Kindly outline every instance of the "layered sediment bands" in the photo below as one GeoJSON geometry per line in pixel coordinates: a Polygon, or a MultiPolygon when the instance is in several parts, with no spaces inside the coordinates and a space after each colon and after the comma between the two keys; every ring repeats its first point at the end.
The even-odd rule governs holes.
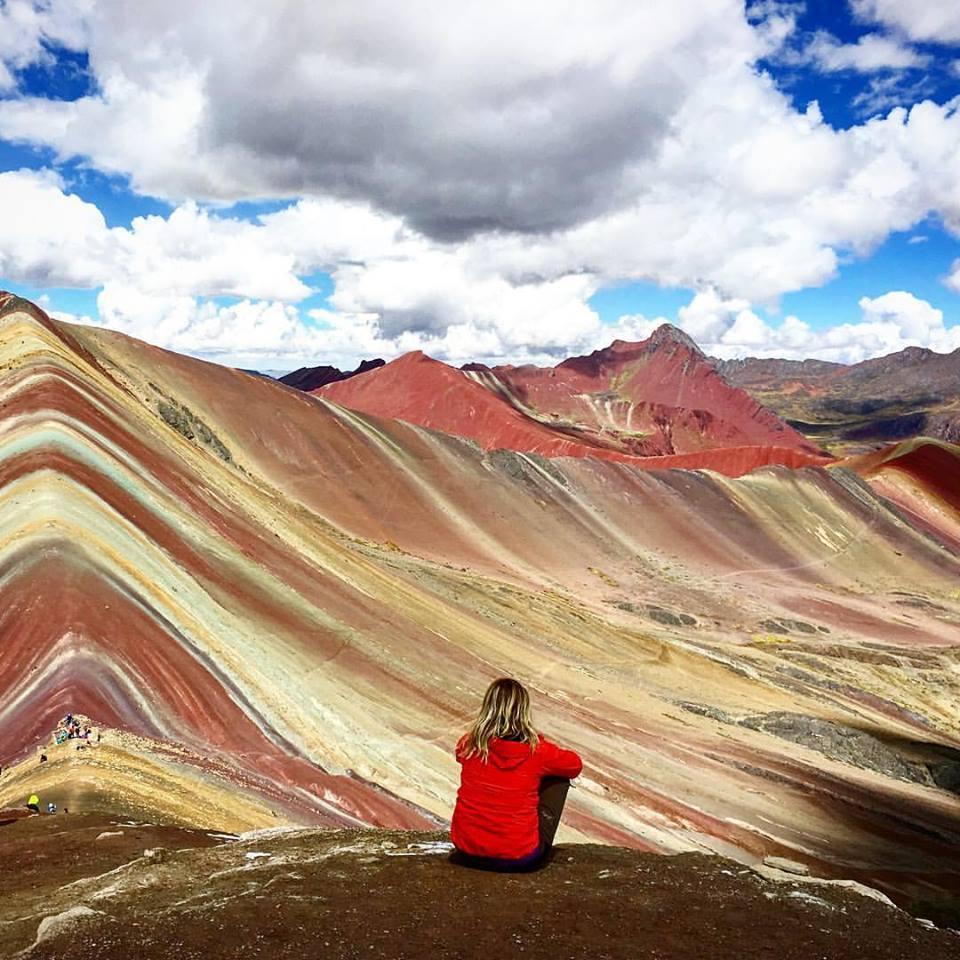
{"type": "Polygon", "coordinates": [[[542,729],[582,752],[588,767],[570,798],[566,834],[657,850],[709,849],[751,860],[772,853],[802,860],[823,875],[856,877],[906,897],[926,882],[945,889],[960,885],[960,800],[945,789],[838,760],[738,721],[771,713],[818,717],[881,737],[909,763],[931,765],[959,758],[957,651],[960,647],[960,558],[954,545],[957,514],[941,482],[957,450],[930,470],[887,466],[849,461],[828,469],[770,466],[736,479],[711,471],[638,469],[629,462],[587,456],[555,459],[499,450],[395,420],[367,416],[258,378],[168,353],[108,331],[53,323],[32,307],[8,301],[0,312],[0,762],[15,769],[0,781],[0,807],[18,803],[40,772],[33,749],[68,710],[92,717],[125,756],[77,752],[68,765],[56,751],[42,773],[47,794],[87,780],[98,803],[129,796],[137,812],[184,820],[193,796],[210,825],[210,804],[222,804],[224,823],[293,822],[425,826],[448,817],[459,773],[451,752],[490,678],[509,672],[531,685],[542,729]],[[160,414],[164,402],[205,431],[182,431],[160,414]],[[142,741],[150,772],[135,759],[142,741]]]}
{"type": "Polygon", "coordinates": [[[960,447],[929,438],[916,438],[873,453],[848,458],[847,465],[869,479],[870,484],[908,517],[912,526],[923,531],[954,553],[960,552],[960,447]]]}

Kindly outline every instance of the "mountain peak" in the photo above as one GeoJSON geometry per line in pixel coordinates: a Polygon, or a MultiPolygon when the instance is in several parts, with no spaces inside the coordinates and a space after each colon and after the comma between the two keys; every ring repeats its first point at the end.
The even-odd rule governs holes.
{"type": "Polygon", "coordinates": [[[384,365],[385,361],[378,359],[364,360],[352,371],[342,371],[335,367],[328,365],[322,365],[314,367],[302,367],[279,378],[280,382],[292,387],[308,392],[315,391],[330,383],[342,381],[378,368],[384,365]]]}
{"type": "Polygon", "coordinates": [[[657,327],[646,341],[647,345],[662,346],[672,343],[683,346],[699,357],[704,357],[703,352],[692,338],[681,329],[669,323],[665,323],[657,327]]]}
{"type": "Polygon", "coordinates": [[[414,350],[403,354],[391,361],[391,364],[396,366],[401,365],[410,365],[425,362],[433,364],[442,364],[442,361],[438,361],[434,358],[430,357],[421,350],[414,350]]]}

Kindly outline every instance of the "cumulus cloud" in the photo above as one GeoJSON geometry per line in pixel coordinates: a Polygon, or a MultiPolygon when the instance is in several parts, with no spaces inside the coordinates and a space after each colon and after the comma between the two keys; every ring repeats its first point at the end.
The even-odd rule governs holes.
{"type": "Polygon", "coordinates": [[[727,331],[738,326],[742,328],[749,323],[752,316],[749,303],[741,299],[724,299],[715,289],[708,289],[696,293],[691,303],[678,310],[678,324],[697,342],[703,344],[718,343],[727,331]]]}
{"type": "Polygon", "coordinates": [[[278,302],[244,300],[229,306],[221,306],[209,301],[203,302],[189,296],[145,294],[137,288],[118,283],[107,283],[97,298],[99,318],[104,325],[179,352],[187,352],[214,359],[227,359],[235,363],[268,357],[290,360],[316,351],[319,345],[315,335],[302,324],[296,307],[278,302]]]}
{"type": "Polygon", "coordinates": [[[856,15],[865,22],[880,23],[897,30],[916,41],[947,44],[960,42],[960,7],[952,0],[876,0],[851,0],[851,5],[856,15]]]}
{"type": "Polygon", "coordinates": [[[483,229],[548,230],[586,219],[620,204],[634,189],[635,165],[654,149],[691,88],[706,81],[711,69],[735,51],[749,60],[756,43],[735,0],[678,0],[669,11],[654,1],[605,0],[588,6],[573,0],[539,0],[522,4],[495,0],[470,10],[414,0],[399,18],[390,0],[348,4],[287,3],[281,18],[270,4],[238,4],[230,0],[145,0],[133,7],[124,0],[100,0],[89,17],[91,66],[100,84],[96,93],[69,104],[32,99],[0,105],[0,132],[46,143],[65,155],[89,156],[98,168],[130,175],[137,190],[165,197],[233,200],[243,197],[320,195],[369,201],[436,238],[460,237],[483,229]]]}
{"type": "Polygon", "coordinates": [[[91,0],[61,0],[36,3],[25,0],[8,0],[0,6],[0,95],[16,89],[16,71],[34,63],[47,64],[54,59],[49,49],[52,45],[75,50],[81,49],[86,41],[85,20],[91,9],[91,0]]]}
{"type": "Polygon", "coordinates": [[[860,322],[815,328],[795,316],[786,316],[777,326],[765,321],[741,301],[724,301],[714,290],[699,292],[688,307],[680,309],[678,323],[698,341],[706,353],[724,359],[751,356],[796,359],[813,358],[850,363],[895,352],[910,346],[923,346],[943,353],[960,348],[960,325],[946,326],[942,311],[907,291],[891,291],[876,298],[862,297],[859,302],[861,317],[860,322]]]}
{"type": "Polygon", "coordinates": [[[843,44],[827,32],[818,32],[807,48],[807,56],[822,70],[829,72],[851,70],[867,73],[881,70],[919,68],[928,63],[930,58],[897,39],[877,34],[866,34],[853,43],[843,44]]]}
{"type": "MultiPolygon", "coordinates": [[[[268,7],[213,0],[199,8],[185,0],[137,3],[135,16],[122,0],[100,0],[88,19],[90,62],[98,84],[95,93],[70,103],[24,98],[0,102],[0,135],[52,146],[63,157],[82,156],[102,170],[130,176],[136,190],[176,200],[311,196],[353,200],[397,216],[417,231],[442,241],[502,230],[537,236],[614,216],[636,205],[658,204],[676,159],[685,192],[714,180],[711,163],[731,155],[764,172],[754,191],[749,174],[737,186],[736,206],[752,221],[761,220],[771,178],[795,202],[805,194],[827,151],[843,153],[843,142],[830,146],[826,129],[811,137],[791,106],[753,66],[770,49],[770,23],[791,24],[790,4],[754,6],[766,15],[753,30],[736,0],[682,0],[668,11],[653,0],[642,2],[487,4],[475,15],[456,15],[426,0],[408,6],[401,25],[378,0],[340,6],[291,2],[280,19],[268,7]],[[705,155],[696,150],[705,127],[711,139],[705,155]],[[805,174],[791,191],[790,174],[799,168],[805,174]],[[774,136],[752,142],[770,124],[774,136]]],[[[868,37],[853,46],[821,41],[823,60],[867,68],[915,55],[885,37],[868,37]]],[[[813,247],[811,256],[823,267],[823,252],[813,247]]],[[[713,198],[694,196],[702,210],[713,198]]]]}
{"type": "Polygon", "coordinates": [[[954,231],[960,225],[960,118],[954,106],[925,102],[907,110],[899,109],[844,132],[831,129],[813,106],[801,115],[787,108],[773,85],[742,83],[721,103],[705,92],[688,100],[659,156],[645,167],[647,187],[622,210],[560,234],[514,240],[500,238],[474,244],[506,268],[545,275],[562,270],[591,269],[604,279],[652,280],[667,286],[715,286],[726,294],[763,304],[784,293],[823,283],[835,276],[839,251],[866,255],[893,230],[906,230],[935,210],[954,231]]]}
{"type": "Polygon", "coordinates": [[[65,192],[61,178],[51,171],[20,170],[0,173],[0,208],[3,212],[3,238],[0,244],[0,275],[35,286],[72,287],[94,287],[102,282],[110,235],[104,217],[96,206],[65,192]]]}
{"type": "MultiPolygon", "coordinates": [[[[960,233],[960,117],[956,104],[919,103],[842,131],[831,128],[815,103],[800,112],[756,64],[795,33],[799,4],[763,0],[744,11],[738,0],[680,0],[668,10],[655,0],[513,4],[498,0],[469,12],[425,0],[408,3],[401,19],[386,0],[337,5],[290,1],[279,18],[271,6],[230,2],[75,0],[70,7],[28,5],[54,25],[30,27],[17,63],[45,57],[44,36],[88,49],[94,91],[72,103],[17,96],[0,99],[0,136],[38,144],[129,179],[136,190],[174,200],[170,215],[137,218],[126,228],[109,228],[100,212],[54,176],[26,171],[0,175],[0,207],[13,218],[0,243],[0,274],[31,285],[100,287],[101,316],[117,327],[177,349],[225,357],[250,356],[275,335],[272,356],[321,361],[356,344],[353,356],[421,348],[452,358],[546,358],[640,335],[655,320],[633,315],[605,328],[587,301],[604,284],[630,280],[698,290],[680,321],[729,349],[762,348],[766,332],[758,311],[785,293],[831,280],[842,257],[867,254],[893,230],[907,230],[932,213],[960,233]],[[202,202],[280,197],[291,201],[277,212],[244,221],[202,202]],[[331,274],[335,286],[327,306],[299,309],[318,270],[331,274]]],[[[852,46],[824,40],[822,58],[863,71],[911,54],[905,42],[874,36],[852,46]]],[[[805,328],[784,320],[776,343],[801,350],[805,328]]]]}
{"type": "Polygon", "coordinates": [[[789,39],[797,33],[797,22],[805,8],[805,0],[749,0],[746,6],[746,15],[761,40],[763,56],[772,57],[782,52],[789,39]]]}
{"type": "Polygon", "coordinates": [[[956,293],[960,294],[960,259],[956,259],[952,264],[949,275],[945,278],[945,282],[948,287],[956,293]]]}
{"type": "Polygon", "coordinates": [[[264,228],[248,222],[214,217],[189,202],[166,217],[153,216],[134,219],[130,228],[109,228],[98,207],[67,191],[61,178],[51,171],[16,170],[0,173],[0,207],[4,212],[4,237],[0,249],[0,275],[35,286],[70,287],[96,287],[116,279],[135,286],[144,293],[216,296],[227,295],[296,300],[309,295],[309,288],[295,275],[295,252],[271,244],[264,228]]]}

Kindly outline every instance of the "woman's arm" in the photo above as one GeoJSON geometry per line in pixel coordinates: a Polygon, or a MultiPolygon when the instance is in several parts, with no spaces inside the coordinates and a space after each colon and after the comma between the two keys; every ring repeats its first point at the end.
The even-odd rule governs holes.
{"type": "Polygon", "coordinates": [[[540,758],[541,772],[543,776],[553,776],[573,779],[581,773],[583,764],[581,759],[577,753],[571,750],[562,749],[543,738],[537,749],[536,753],[540,758]]]}

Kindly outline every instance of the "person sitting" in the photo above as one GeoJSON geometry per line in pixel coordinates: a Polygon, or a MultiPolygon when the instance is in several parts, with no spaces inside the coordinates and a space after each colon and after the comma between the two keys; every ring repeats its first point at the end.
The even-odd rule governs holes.
{"type": "Polygon", "coordinates": [[[28,809],[38,814],[40,813],[40,802],[39,798],[36,794],[32,794],[29,798],[27,804],[28,809]]]}
{"type": "Polygon", "coordinates": [[[456,757],[461,765],[461,782],[451,823],[451,839],[456,849],[455,860],[466,865],[505,871],[530,869],[542,862],[552,846],[571,779],[581,774],[582,762],[575,752],[560,748],[540,735],[533,726],[529,694],[520,682],[510,678],[494,680],[485,693],[479,715],[456,747],[456,757]]]}

